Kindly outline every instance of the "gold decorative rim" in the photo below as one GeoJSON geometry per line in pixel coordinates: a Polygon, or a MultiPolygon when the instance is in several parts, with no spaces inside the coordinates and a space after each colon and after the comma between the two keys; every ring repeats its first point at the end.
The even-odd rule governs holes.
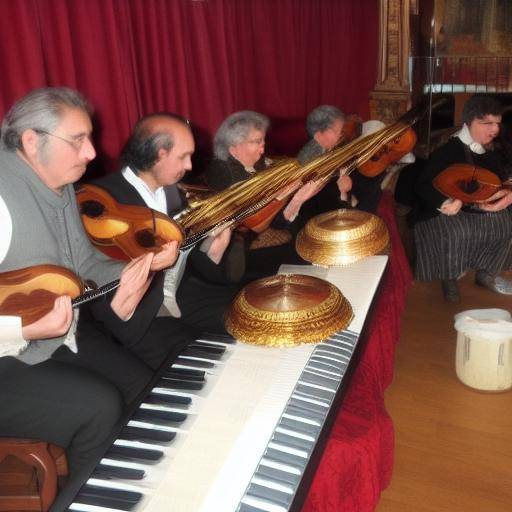
{"type": "Polygon", "coordinates": [[[319,215],[311,219],[299,233],[296,240],[296,249],[299,255],[304,259],[318,265],[348,265],[366,257],[385,251],[389,244],[389,234],[383,221],[375,215],[357,210],[340,209],[319,215]]]}
{"type": "Polygon", "coordinates": [[[283,286],[292,281],[299,281],[305,279],[312,283],[316,280],[323,286],[327,286],[329,291],[328,297],[315,305],[304,309],[277,311],[255,307],[247,297],[247,286],[238,294],[225,316],[225,325],[228,332],[237,339],[246,343],[274,347],[289,347],[307,343],[315,343],[321,341],[334,333],[347,327],[353,319],[353,311],[350,304],[337,287],[326,281],[314,277],[297,274],[289,274],[259,280],[260,283],[266,281],[271,284],[275,284],[277,279],[282,280],[283,286]]]}

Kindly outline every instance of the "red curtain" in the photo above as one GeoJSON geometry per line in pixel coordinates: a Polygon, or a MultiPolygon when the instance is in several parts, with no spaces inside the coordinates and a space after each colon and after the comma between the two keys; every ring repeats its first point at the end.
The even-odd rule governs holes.
{"type": "Polygon", "coordinates": [[[300,122],[300,137],[304,137],[303,120],[309,110],[321,103],[335,104],[347,112],[367,117],[368,94],[376,79],[378,40],[378,0],[19,0],[0,0],[0,117],[12,103],[34,87],[64,85],[79,89],[90,99],[95,108],[95,136],[99,151],[108,167],[112,166],[137,117],[151,112],[169,110],[189,117],[193,122],[200,147],[209,148],[211,137],[222,120],[234,110],[253,109],[268,115],[278,123],[300,122]]]}

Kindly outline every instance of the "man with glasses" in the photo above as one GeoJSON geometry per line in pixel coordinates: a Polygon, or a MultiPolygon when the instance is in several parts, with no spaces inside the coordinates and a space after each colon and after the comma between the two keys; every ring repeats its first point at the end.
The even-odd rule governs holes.
{"type": "Polygon", "coordinates": [[[1,128],[0,165],[0,273],[43,264],[53,264],[70,270],[84,280],[89,279],[101,286],[119,277],[120,284],[116,291],[96,301],[76,328],[76,319],[69,296],[61,296],[56,299],[51,310],[39,320],[23,325],[19,316],[0,315],[0,436],[38,438],[66,447],[72,477],[88,461],[94,452],[105,440],[126,404],[132,401],[152,375],[150,367],[119,343],[136,344],[146,333],[161,303],[161,292],[146,293],[151,285],[150,273],[173,264],[177,254],[177,245],[170,244],[156,257],[149,253],[125,265],[108,259],[92,247],[83,229],[72,184],[81,178],[96,153],[91,142],[90,107],[78,92],[64,88],[47,88],[35,90],[17,102],[6,115],[1,128]],[[102,330],[87,320],[93,315],[100,319],[102,330]]]}

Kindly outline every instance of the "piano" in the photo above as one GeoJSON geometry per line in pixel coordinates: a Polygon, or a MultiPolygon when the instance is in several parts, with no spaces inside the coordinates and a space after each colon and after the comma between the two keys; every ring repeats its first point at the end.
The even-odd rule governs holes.
{"type": "Polygon", "coordinates": [[[186,349],[173,363],[168,365],[146,391],[136,410],[119,430],[99,462],[87,475],[82,486],[62,490],[52,508],[53,512],[65,510],[99,512],[135,511],[154,512],[286,512],[297,507],[297,497],[330,412],[342,387],[369,309],[387,263],[387,256],[372,256],[348,267],[328,268],[312,266],[282,266],[280,273],[303,273],[325,279],[338,286],[353,307],[354,318],[346,330],[334,334],[320,343],[280,349],[248,345],[224,336],[203,336],[186,349]]]}

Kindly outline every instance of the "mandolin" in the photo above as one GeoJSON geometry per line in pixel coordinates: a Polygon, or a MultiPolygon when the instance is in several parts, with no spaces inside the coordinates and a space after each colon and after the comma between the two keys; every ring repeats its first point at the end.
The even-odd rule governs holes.
{"type": "Polygon", "coordinates": [[[88,235],[94,245],[108,256],[121,260],[133,259],[148,252],[159,252],[165,243],[176,240],[181,244],[185,238],[182,228],[173,220],[166,215],[147,207],[131,205],[125,205],[115,201],[111,195],[101,188],[93,185],[86,184],[81,186],[76,195],[83,224],[88,235]]]}
{"type": "Polygon", "coordinates": [[[367,177],[374,177],[380,174],[390,165],[394,163],[411,151],[412,151],[417,141],[417,137],[415,131],[411,128],[409,128],[394,139],[380,148],[375,154],[371,156],[369,160],[360,165],[358,169],[359,173],[367,177]]]}
{"type": "Polygon", "coordinates": [[[97,289],[87,290],[83,282],[71,270],[55,265],[48,264],[29,267],[7,272],[0,273],[0,315],[21,316],[23,326],[28,325],[38,320],[52,310],[56,298],[66,294],[72,298],[72,306],[76,307],[106,294],[115,289],[119,286],[119,280],[113,281],[97,289]]]}
{"type": "Polygon", "coordinates": [[[470,164],[462,163],[449,166],[435,177],[432,182],[433,186],[440,192],[448,197],[461,200],[465,204],[480,202],[484,202],[505,185],[496,174],[484,168],[470,164]]]}

